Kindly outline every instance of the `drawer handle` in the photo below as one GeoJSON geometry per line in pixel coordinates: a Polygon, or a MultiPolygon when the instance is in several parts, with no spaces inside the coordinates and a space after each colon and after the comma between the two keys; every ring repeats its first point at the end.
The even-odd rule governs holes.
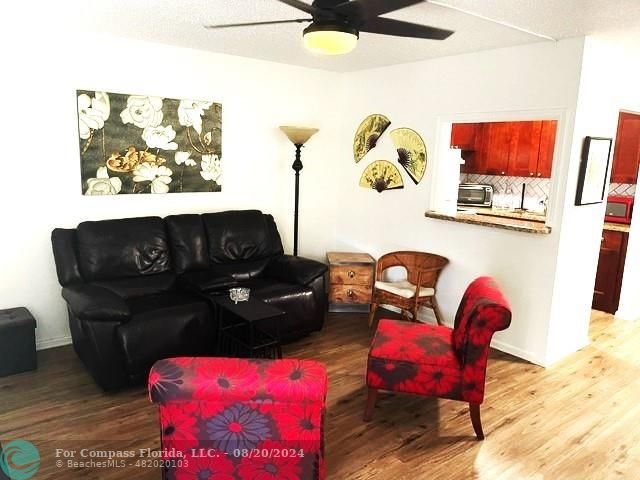
{"type": "Polygon", "coordinates": [[[605,241],[605,237],[603,236],[602,235],[601,241],[604,242],[605,241]]]}
{"type": "Polygon", "coordinates": [[[349,289],[347,291],[347,295],[350,297],[352,297],[354,294],[353,290],[349,289]]]}
{"type": "Polygon", "coordinates": [[[355,273],[355,272],[351,270],[351,271],[348,272],[349,279],[350,278],[354,278],[356,274],[355,273]]]}

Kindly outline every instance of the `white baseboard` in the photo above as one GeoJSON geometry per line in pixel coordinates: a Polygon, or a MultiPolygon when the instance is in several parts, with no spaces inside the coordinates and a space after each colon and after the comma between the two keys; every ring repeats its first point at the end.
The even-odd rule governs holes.
{"type": "Polygon", "coordinates": [[[491,347],[500,351],[507,353],[535,364],[544,367],[546,367],[545,359],[540,357],[532,352],[524,350],[518,347],[516,347],[502,341],[493,339],[491,343],[491,347]]]}
{"type": "Polygon", "coordinates": [[[72,342],[71,336],[66,335],[64,336],[57,337],[46,339],[41,339],[36,342],[36,350],[43,350],[71,344],[72,342]]]}

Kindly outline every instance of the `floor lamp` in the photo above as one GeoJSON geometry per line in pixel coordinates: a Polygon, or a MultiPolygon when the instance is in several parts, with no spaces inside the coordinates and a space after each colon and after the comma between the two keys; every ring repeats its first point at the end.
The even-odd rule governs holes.
{"type": "Polygon", "coordinates": [[[280,128],[294,145],[296,149],[296,157],[292,167],[295,172],[295,195],[294,218],[294,238],[293,255],[298,256],[298,224],[299,202],[299,174],[303,167],[301,160],[301,150],[303,146],[318,130],[314,128],[308,128],[288,126],[281,126],[280,128]]]}

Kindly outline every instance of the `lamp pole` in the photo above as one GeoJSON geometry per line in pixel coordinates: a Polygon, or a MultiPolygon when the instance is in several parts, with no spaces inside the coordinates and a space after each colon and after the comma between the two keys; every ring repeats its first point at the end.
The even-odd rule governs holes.
{"type": "Polygon", "coordinates": [[[310,128],[287,126],[281,126],[280,128],[294,145],[296,149],[296,156],[292,168],[295,173],[295,189],[294,220],[294,236],[293,255],[297,257],[298,253],[299,200],[299,175],[303,167],[301,160],[301,150],[303,146],[314,134],[318,132],[318,129],[314,128],[310,128]]]}
{"type": "Polygon", "coordinates": [[[298,228],[299,222],[298,218],[299,212],[299,178],[300,172],[303,168],[303,165],[301,161],[301,151],[303,144],[299,143],[295,144],[296,150],[296,157],[292,167],[295,173],[295,184],[294,217],[294,238],[293,255],[296,256],[298,255],[298,228]]]}

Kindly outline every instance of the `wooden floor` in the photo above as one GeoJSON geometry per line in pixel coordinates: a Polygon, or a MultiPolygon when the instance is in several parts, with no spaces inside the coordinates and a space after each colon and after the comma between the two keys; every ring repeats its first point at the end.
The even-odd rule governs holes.
{"type": "MultiPolygon", "coordinates": [[[[591,331],[592,345],[547,370],[495,351],[488,366],[487,394],[482,412],[486,441],[476,442],[464,403],[382,393],[371,424],[361,422],[365,398],[364,374],[371,333],[366,326],[366,314],[332,314],[324,331],[285,348],[285,356],[320,359],[328,365],[330,381],[326,442],[329,479],[511,479],[640,479],[640,324],[619,321],[606,314],[594,314],[591,331]]],[[[39,446],[43,456],[42,467],[34,479],[155,479],[160,477],[158,469],[71,469],[55,467],[54,449],[158,449],[159,431],[155,407],[148,403],[143,387],[114,395],[104,395],[93,383],[69,346],[40,352],[39,371],[0,379],[0,440],[27,439],[39,446]]]]}

